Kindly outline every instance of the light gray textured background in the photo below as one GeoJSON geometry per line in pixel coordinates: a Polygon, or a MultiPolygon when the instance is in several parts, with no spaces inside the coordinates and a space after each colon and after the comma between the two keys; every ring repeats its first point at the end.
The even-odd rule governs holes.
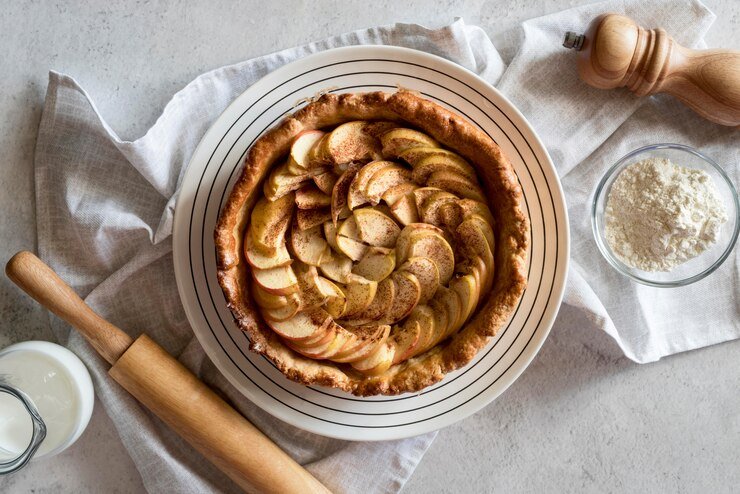
{"type": "MultiPolygon", "coordinates": [[[[559,492],[579,490],[593,492],[737,492],[740,478],[740,346],[738,341],[670,357],[643,367],[624,358],[606,335],[558,325],[527,372],[499,399],[477,415],[442,431],[403,492],[559,492]]],[[[435,2],[357,1],[324,2],[212,1],[78,1],[74,3],[0,0],[0,75],[0,149],[3,158],[0,167],[0,261],[5,262],[15,251],[35,247],[35,219],[32,165],[34,144],[49,68],[72,74],[91,94],[105,118],[124,139],[139,137],[155,120],[170,97],[198,74],[216,67],[354,29],[400,21],[439,26],[459,16],[486,29],[495,42],[513,34],[520,21],[584,3],[572,0],[456,1],[435,2]]],[[[14,476],[0,480],[1,492],[143,492],[140,478],[118,440],[106,415],[98,406],[88,429],[76,445],[53,459],[36,462],[14,476]]],[[[29,339],[51,339],[46,314],[2,277],[0,281],[0,346],[29,339]]],[[[736,0],[704,0],[719,17],[706,39],[711,47],[740,47],[740,3],[736,0]]]]}

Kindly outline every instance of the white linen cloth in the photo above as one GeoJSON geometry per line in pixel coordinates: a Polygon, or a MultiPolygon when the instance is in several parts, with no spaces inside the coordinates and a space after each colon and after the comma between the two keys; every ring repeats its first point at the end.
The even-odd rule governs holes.
{"type": "MultiPolygon", "coordinates": [[[[623,12],[647,26],[662,26],[685,45],[697,46],[714,17],[700,2],[671,1],[646,4],[635,0],[585,6],[525,22],[520,38],[512,37],[500,51],[517,54],[507,68],[485,32],[460,20],[434,31],[417,25],[402,24],[359,31],[222,68],[200,76],[173,97],[154,126],[141,139],[123,142],[101,117],[85,91],[70,77],[52,72],[38,138],[35,163],[39,254],[99,313],[135,336],[145,331],[208,384],[219,390],[249,419],[335,492],[396,492],[402,488],[434,437],[434,433],[402,441],[375,443],[351,443],[316,436],[278,421],[246,400],[216,370],[193,335],[179,301],[172,266],[171,228],[178,188],[189,160],[202,135],[232,100],[262,76],[284,64],[317,51],[353,44],[392,44],[427,51],[453,60],[498,86],[525,114],[544,141],[563,180],[571,222],[573,260],[565,301],[587,314],[594,327],[608,331],[628,357],[644,363],[662,356],[739,337],[737,291],[737,254],[709,279],[684,289],[662,290],[634,285],[613,272],[597,251],[590,233],[588,206],[593,187],[605,169],[627,151],[648,143],[675,141],[699,147],[723,165],[736,182],[738,151],[732,130],[710,124],[667,98],[638,99],[625,91],[597,91],[577,80],[572,53],[560,46],[564,30],[583,31],[594,16],[605,11],[623,12]]],[[[93,376],[97,393],[150,492],[235,492],[238,488],[106,376],[107,365],[76,332],[52,317],[54,334],[85,361],[93,376]]],[[[561,316],[555,328],[569,325],[561,316]]]]}

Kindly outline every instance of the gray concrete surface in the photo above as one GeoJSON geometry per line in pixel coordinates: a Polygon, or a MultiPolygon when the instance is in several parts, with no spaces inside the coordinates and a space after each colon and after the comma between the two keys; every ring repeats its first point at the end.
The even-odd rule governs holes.
{"type": "MultiPolygon", "coordinates": [[[[556,325],[538,357],[512,388],[482,412],[441,432],[404,492],[737,492],[740,480],[740,342],[732,342],[667,358],[655,364],[639,366],[625,359],[607,336],[556,325]]],[[[459,16],[486,29],[495,41],[512,34],[520,21],[578,5],[578,0],[452,1],[437,2],[351,1],[334,2],[126,1],[47,2],[0,0],[0,75],[0,150],[3,158],[0,167],[0,260],[35,244],[35,220],[32,163],[35,138],[49,68],[74,75],[92,95],[106,119],[123,138],[138,138],[154,121],[172,94],[201,72],[219,66],[349,30],[401,21],[440,26],[459,16]]],[[[37,462],[12,477],[0,480],[1,492],[140,492],[144,489],[107,416],[98,408],[87,431],[75,446],[53,459],[37,462]]],[[[46,314],[0,277],[0,346],[29,339],[51,339],[46,314]]],[[[705,0],[718,17],[707,39],[710,46],[740,47],[740,3],[736,0],[705,0]]]]}

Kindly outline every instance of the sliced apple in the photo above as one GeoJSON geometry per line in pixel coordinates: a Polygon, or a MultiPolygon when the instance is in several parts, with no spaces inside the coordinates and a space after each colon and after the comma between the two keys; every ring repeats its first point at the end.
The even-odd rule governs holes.
{"type": "Polygon", "coordinates": [[[438,192],[428,197],[424,202],[420,213],[422,220],[426,223],[432,224],[441,228],[445,225],[439,208],[446,203],[455,202],[459,199],[454,195],[447,192],[438,192]]]}
{"type": "Polygon", "coordinates": [[[312,311],[300,312],[294,317],[285,321],[268,321],[268,325],[278,334],[286,339],[298,342],[309,339],[325,331],[333,321],[330,315],[321,309],[317,309],[312,311]]]}
{"type": "Polygon", "coordinates": [[[267,255],[255,245],[255,241],[252,238],[252,231],[250,227],[245,236],[245,241],[244,248],[246,261],[252,266],[261,269],[268,269],[290,264],[292,260],[288,251],[284,240],[276,244],[274,254],[267,255]]]}
{"type": "Polygon", "coordinates": [[[383,193],[382,198],[390,207],[403,197],[412,192],[419,187],[411,182],[405,182],[389,188],[383,193]]]}
{"type": "Polygon", "coordinates": [[[458,278],[452,280],[449,285],[450,289],[456,292],[460,300],[461,306],[461,316],[458,322],[459,328],[465,323],[475,310],[478,300],[477,294],[478,290],[476,283],[475,278],[472,274],[466,274],[458,278]]]}
{"type": "Polygon", "coordinates": [[[354,177],[350,185],[347,196],[347,206],[352,210],[369,202],[369,198],[366,192],[369,181],[375,174],[385,169],[394,168],[398,166],[394,162],[381,160],[371,162],[363,166],[354,177]]]}
{"type": "Polygon", "coordinates": [[[436,187],[421,187],[414,190],[413,193],[415,202],[420,215],[423,209],[425,201],[437,193],[446,192],[441,189],[436,187]]]}
{"type": "Polygon", "coordinates": [[[317,285],[320,291],[326,298],[325,309],[330,315],[336,319],[339,319],[345,311],[346,305],[346,297],[343,291],[338,286],[328,279],[319,276],[317,285]]]}
{"type": "Polygon", "coordinates": [[[368,135],[374,138],[378,138],[382,135],[390,130],[400,127],[398,123],[390,121],[369,121],[364,123],[363,132],[368,135]]]}
{"type": "Polygon", "coordinates": [[[451,335],[459,329],[462,324],[458,325],[458,320],[460,322],[462,309],[459,297],[455,291],[441,285],[438,291],[433,302],[430,304],[435,311],[443,311],[446,313],[447,321],[445,332],[440,341],[451,335]]]}
{"type": "Polygon", "coordinates": [[[390,208],[392,214],[402,225],[406,226],[412,223],[416,223],[420,221],[419,214],[413,194],[409,193],[398,200],[391,205],[390,208]]]}
{"type": "Polygon", "coordinates": [[[406,272],[394,272],[390,279],[395,283],[394,300],[390,310],[384,320],[388,323],[393,323],[402,319],[410,314],[419,301],[421,293],[421,287],[419,281],[412,273],[406,272]]]}
{"type": "Polygon", "coordinates": [[[367,252],[368,246],[356,240],[341,235],[337,235],[336,239],[339,250],[353,261],[358,261],[362,259],[367,252]]]}
{"type": "Polygon", "coordinates": [[[256,268],[251,269],[254,280],[266,291],[277,295],[288,295],[297,292],[299,288],[297,277],[290,266],[282,266],[264,270],[256,268]]]}
{"type": "Polygon", "coordinates": [[[301,306],[301,310],[309,310],[317,308],[325,304],[327,297],[319,286],[319,277],[318,272],[315,266],[308,265],[301,262],[296,262],[293,266],[299,283],[301,306]]]}
{"type": "Polygon", "coordinates": [[[494,262],[493,253],[491,249],[493,241],[493,233],[488,224],[481,218],[474,215],[462,222],[456,230],[459,240],[460,249],[465,257],[470,258],[480,258],[485,266],[487,276],[484,280],[483,291],[488,291],[492,278],[494,262]]]}
{"type": "Polygon", "coordinates": [[[352,165],[339,177],[332,191],[332,204],[331,202],[332,219],[335,225],[336,225],[340,215],[346,209],[348,209],[348,196],[350,188],[357,174],[360,169],[360,165],[352,165]]]}
{"type": "MultiPolygon", "coordinates": [[[[365,242],[372,246],[381,247],[392,247],[396,244],[396,240],[401,230],[395,221],[381,212],[371,208],[364,208],[354,210],[354,217],[359,233],[360,238],[365,242]]],[[[345,224],[351,220],[348,219],[345,224]]]]}
{"type": "Polygon", "coordinates": [[[323,236],[323,227],[318,225],[302,231],[297,225],[296,221],[291,231],[291,248],[297,259],[311,266],[318,266],[322,264],[322,261],[330,255],[330,248],[323,236]]]}
{"type": "Polygon", "coordinates": [[[481,231],[486,239],[489,246],[492,252],[495,250],[495,238],[493,230],[490,223],[485,219],[481,216],[477,214],[470,214],[466,219],[466,221],[473,221],[481,231]]]}
{"type": "Polygon", "coordinates": [[[395,283],[391,280],[387,278],[378,283],[375,295],[370,305],[363,310],[354,315],[354,318],[366,321],[365,324],[381,319],[388,313],[393,303],[395,295],[395,283]]]}
{"type": "Polygon", "coordinates": [[[278,322],[285,321],[294,317],[302,308],[301,299],[296,293],[286,296],[287,302],[285,306],[276,308],[262,308],[261,312],[264,318],[269,321],[278,322]]]}
{"type": "Polygon", "coordinates": [[[382,155],[386,158],[397,158],[406,150],[417,147],[430,147],[435,148],[440,146],[434,139],[423,133],[412,129],[404,128],[397,128],[387,132],[380,137],[380,141],[382,145],[382,155]]]}
{"type": "Polygon", "coordinates": [[[372,303],[377,291],[378,283],[354,274],[349,275],[348,283],[341,287],[346,297],[347,305],[343,314],[342,318],[349,318],[365,310],[372,303]]]}
{"type": "Polygon", "coordinates": [[[366,125],[366,121],[352,121],[337,126],[329,135],[323,144],[323,148],[319,150],[322,155],[321,160],[335,165],[353,162],[369,161],[379,159],[381,155],[380,143],[377,139],[364,131],[366,125]]]}
{"type": "Polygon", "coordinates": [[[418,344],[411,354],[411,357],[418,355],[426,351],[433,346],[433,341],[436,329],[436,323],[433,310],[428,305],[417,305],[409,316],[406,324],[410,324],[414,322],[418,322],[420,329],[420,336],[418,344]]]}
{"type": "Polygon", "coordinates": [[[330,164],[326,158],[327,155],[326,150],[326,146],[330,133],[325,133],[315,144],[311,149],[308,156],[308,168],[311,169],[325,166],[330,164]]]}
{"type": "Polygon", "coordinates": [[[403,228],[396,241],[396,263],[403,263],[409,256],[409,249],[412,237],[422,236],[428,234],[435,234],[442,237],[444,234],[442,230],[435,226],[423,223],[411,223],[403,228]]]}
{"type": "Polygon", "coordinates": [[[322,208],[320,209],[298,209],[296,213],[296,218],[298,229],[305,230],[313,228],[331,219],[331,213],[330,208],[322,208]]]}
{"type": "Polygon", "coordinates": [[[447,309],[443,304],[438,304],[439,300],[435,297],[434,303],[429,305],[432,311],[435,323],[434,326],[434,331],[429,341],[427,349],[432,348],[443,340],[447,333],[450,315],[448,314],[447,309]]]}
{"type": "Polygon", "coordinates": [[[454,272],[455,260],[453,251],[450,245],[445,238],[436,234],[426,234],[417,238],[411,237],[408,254],[408,258],[415,257],[426,257],[432,260],[436,264],[440,277],[440,284],[446,285],[452,277],[454,272]]]}
{"type": "Polygon", "coordinates": [[[294,207],[294,194],[288,194],[274,201],[269,201],[262,197],[254,207],[251,214],[249,227],[255,247],[263,251],[264,254],[269,256],[276,255],[279,248],[284,245],[284,235],[287,230],[294,207]]]}
{"type": "Polygon", "coordinates": [[[384,168],[378,171],[371,177],[366,186],[365,193],[370,203],[374,204],[378,204],[384,194],[392,187],[411,182],[411,172],[401,166],[396,165],[384,168]]]}
{"type": "Polygon", "coordinates": [[[322,262],[319,268],[322,274],[331,280],[341,283],[347,283],[352,270],[353,264],[351,259],[342,254],[338,253],[332,255],[322,262]]]}
{"type": "Polygon", "coordinates": [[[387,278],[394,270],[396,265],[395,258],[395,250],[381,247],[370,247],[362,258],[353,268],[353,273],[357,274],[371,280],[379,282],[387,278]]]}
{"type": "Polygon", "coordinates": [[[318,141],[326,134],[319,130],[309,130],[299,133],[292,142],[288,160],[288,167],[293,174],[298,175],[305,174],[309,166],[309,156],[310,152],[318,141]]]}
{"type": "Polygon", "coordinates": [[[424,158],[418,162],[413,167],[413,172],[412,176],[414,181],[419,184],[425,184],[430,176],[434,173],[440,171],[447,171],[456,173],[474,182],[477,182],[477,176],[473,167],[460,157],[456,155],[449,156],[441,155],[432,155],[424,158]]]}
{"type": "Polygon", "coordinates": [[[400,153],[399,158],[405,161],[414,167],[424,159],[430,157],[442,157],[442,156],[462,159],[459,155],[451,151],[437,147],[412,147],[400,153]]]}
{"type": "Polygon", "coordinates": [[[352,363],[352,367],[366,375],[371,376],[379,375],[388,370],[392,364],[396,347],[385,343],[379,346],[372,354],[365,358],[352,363]]]}
{"type": "Polygon", "coordinates": [[[396,346],[393,361],[393,365],[403,362],[409,358],[419,342],[421,331],[418,321],[413,321],[412,323],[394,327],[389,338],[389,344],[396,346]]]}
{"type": "Polygon", "coordinates": [[[338,179],[338,177],[335,173],[331,172],[326,172],[312,177],[314,183],[320,191],[329,196],[331,196],[334,187],[338,179]]]}
{"type": "Polygon", "coordinates": [[[340,251],[336,243],[337,229],[335,225],[330,221],[325,221],[322,226],[324,237],[329,245],[333,250],[335,252],[340,252],[340,251]]]}
{"type": "Polygon", "coordinates": [[[421,290],[419,303],[425,303],[433,297],[440,285],[440,277],[438,269],[435,263],[431,259],[424,257],[411,257],[399,267],[399,271],[404,271],[414,274],[419,282],[421,290]]]}
{"type": "Polygon", "coordinates": [[[375,326],[362,328],[356,328],[351,331],[356,337],[355,342],[352,342],[352,347],[347,350],[343,349],[330,359],[339,363],[352,363],[363,359],[367,357],[379,347],[387,342],[390,332],[390,326],[386,325],[375,326]]]}
{"type": "Polygon", "coordinates": [[[445,202],[440,205],[437,213],[437,217],[448,230],[454,232],[464,218],[464,213],[458,201],[453,202],[445,202]]]}
{"type": "Polygon", "coordinates": [[[314,184],[309,184],[296,191],[295,196],[295,201],[298,208],[303,210],[312,209],[326,208],[331,206],[331,195],[328,195],[323,192],[314,184]]]}
{"type": "Polygon", "coordinates": [[[437,187],[461,197],[470,199],[481,202],[485,202],[485,198],[482,190],[476,182],[454,172],[446,171],[438,171],[431,174],[426,182],[428,187],[437,187]]]}
{"type": "Polygon", "coordinates": [[[360,232],[356,221],[356,217],[354,215],[349,217],[338,226],[337,230],[337,234],[357,241],[361,241],[360,232]]]}
{"type": "Polygon", "coordinates": [[[266,291],[258,285],[252,280],[250,292],[258,306],[268,309],[275,309],[287,306],[288,304],[288,299],[286,296],[276,295],[266,291]]]}
{"type": "Polygon", "coordinates": [[[474,214],[480,215],[489,225],[493,226],[495,223],[493,216],[488,206],[483,202],[467,199],[461,199],[458,203],[463,214],[463,220],[474,214]]]}
{"type": "Polygon", "coordinates": [[[332,335],[327,341],[319,345],[306,346],[299,343],[288,342],[288,346],[299,353],[307,357],[314,359],[328,359],[337,354],[352,337],[352,335],[333,322],[329,324],[328,332],[332,335]]]}
{"type": "Polygon", "coordinates": [[[317,168],[309,170],[306,174],[298,175],[291,174],[286,163],[275,168],[263,185],[263,192],[266,198],[271,201],[277,200],[285,195],[302,187],[306,181],[310,180],[312,176],[327,172],[326,168],[317,168]]]}

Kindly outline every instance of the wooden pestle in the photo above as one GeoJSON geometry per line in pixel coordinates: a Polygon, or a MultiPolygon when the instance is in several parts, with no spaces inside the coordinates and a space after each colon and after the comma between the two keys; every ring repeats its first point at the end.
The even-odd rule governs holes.
{"type": "Polygon", "coordinates": [[[566,33],[563,46],[578,50],[577,68],[580,78],[589,85],[599,88],[608,89],[626,86],[639,96],[661,93],[671,94],[705,118],[721,125],[740,126],[740,50],[692,50],[679,45],[662,29],[647,30],[639,26],[630,18],[616,14],[602,14],[593,20],[585,34],[579,35],[573,32],[566,33]]]}
{"type": "Polygon", "coordinates": [[[144,335],[134,340],[120,329],[106,321],[93,311],[55,272],[32,253],[23,250],[11,258],[6,267],[7,276],[39,303],[76,328],[112,366],[109,373],[118,383],[154,413],[243,489],[250,492],[307,494],[330,492],[324,486],[242,416],[150,338],[144,335]]]}

